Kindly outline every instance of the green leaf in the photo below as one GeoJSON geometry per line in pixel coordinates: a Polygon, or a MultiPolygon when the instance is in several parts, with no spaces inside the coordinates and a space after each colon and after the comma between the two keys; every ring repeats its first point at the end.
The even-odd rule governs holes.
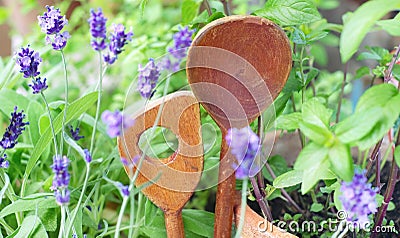
{"type": "Polygon", "coordinates": [[[321,204],[319,203],[313,203],[311,206],[310,211],[313,212],[318,212],[323,211],[321,210],[325,207],[321,204]]]}
{"type": "Polygon", "coordinates": [[[38,122],[40,117],[44,112],[44,108],[37,102],[35,101],[31,101],[28,106],[27,110],[27,114],[28,120],[30,123],[28,129],[32,145],[33,144],[35,144],[37,140],[38,141],[40,137],[39,128],[38,122]]]}
{"type": "Polygon", "coordinates": [[[291,170],[277,177],[273,182],[273,186],[277,188],[283,188],[293,186],[302,182],[303,175],[303,171],[295,170],[291,170]]]}
{"type": "Polygon", "coordinates": [[[275,22],[280,25],[288,26],[305,24],[313,22],[322,19],[317,9],[314,4],[309,1],[305,0],[268,0],[263,9],[256,11],[255,14],[269,19],[275,22]]]}
{"type": "Polygon", "coordinates": [[[392,71],[392,74],[396,80],[400,81],[400,65],[398,64],[394,64],[392,71]]]}
{"type": "Polygon", "coordinates": [[[328,149],[322,146],[315,143],[311,142],[302,149],[298,156],[294,165],[294,169],[297,170],[305,170],[319,164],[328,157],[328,149]]]}
{"type": "Polygon", "coordinates": [[[302,112],[303,121],[308,123],[309,124],[315,125],[323,128],[327,128],[329,125],[330,119],[332,114],[332,110],[327,108],[315,98],[312,99],[308,101],[303,105],[302,112]]]}
{"type": "Polygon", "coordinates": [[[11,112],[13,112],[15,106],[18,106],[18,111],[22,110],[20,109],[24,109],[26,110],[30,102],[27,98],[19,94],[12,90],[7,89],[3,89],[1,90],[0,91],[0,111],[9,116],[10,116],[11,112]]]}
{"type": "Polygon", "coordinates": [[[391,60],[393,56],[387,49],[380,47],[373,47],[367,46],[365,48],[369,51],[365,52],[360,53],[357,58],[358,61],[365,60],[374,60],[378,61],[381,65],[385,65],[386,64],[391,60]]]}
{"type": "Polygon", "coordinates": [[[341,34],[340,41],[340,49],[341,59],[343,63],[346,63],[353,55],[358,49],[362,41],[373,25],[381,18],[389,12],[400,8],[400,1],[374,0],[373,1],[369,1],[360,6],[344,24],[343,30],[341,34]]]}
{"type": "Polygon", "coordinates": [[[189,231],[195,234],[205,237],[213,237],[214,221],[214,214],[206,211],[189,209],[184,209],[182,212],[183,221],[185,229],[185,231],[189,231]]]}
{"type": "Polygon", "coordinates": [[[375,125],[381,118],[382,114],[382,108],[375,107],[368,110],[362,111],[357,112],[347,118],[336,125],[335,129],[335,133],[340,141],[344,143],[350,143],[355,142],[363,137],[369,133],[375,125]]]}
{"type": "Polygon", "coordinates": [[[200,5],[202,1],[200,0],[183,0],[181,11],[182,21],[182,25],[188,25],[196,16],[198,12],[199,8],[200,5]]]}
{"type": "Polygon", "coordinates": [[[366,75],[369,75],[370,74],[370,70],[369,67],[365,66],[364,66],[360,67],[360,68],[356,70],[356,74],[354,78],[357,79],[359,79],[366,75]]]}
{"type": "Polygon", "coordinates": [[[35,215],[30,215],[26,217],[25,217],[18,232],[14,237],[15,238],[24,238],[28,237],[33,238],[47,238],[48,236],[44,227],[40,219],[40,218],[35,215]]]}
{"type": "Polygon", "coordinates": [[[287,130],[289,131],[297,129],[301,126],[299,124],[302,120],[302,116],[300,112],[293,112],[295,113],[286,114],[282,115],[277,118],[275,128],[278,129],[287,130]]]}
{"type": "Polygon", "coordinates": [[[83,149],[76,143],[76,141],[71,138],[67,133],[63,133],[63,135],[65,142],[78,152],[82,159],[85,159],[86,157],[86,156],[83,149]]]}
{"type": "Polygon", "coordinates": [[[57,227],[57,214],[56,209],[58,208],[53,208],[51,209],[46,209],[38,210],[38,215],[40,218],[47,232],[48,231],[52,232],[56,231],[57,227]]]}
{"type": "MultiPolygon", "coordinates": [[[[38,209],[38,210],[42,210],[56,207],[59,205],[57,205],[54,197],[48,197],[44,196],[46,197],[38,197],[30,199],[29,198],[17,200],[13,203],[12,203],[5,207],[0,211],[0,218],[2,218],[16,212],[30,211],[38,209]]],[[[38,193],[36,196],[39,195],[38,193]]]]}
{"type": "Polygon", "coordinates": [[[400,36],[400,20],[398,19],[390,19],[388,20],[381,20],[376,23],[379,26],[384,30],[390,34],[390,35],[395,36],[400,36]]]}
{"type": "Polygon", "coordinates": [[[314,142],[321,145],[328,147],[330,146],[334,137],[332,133],[326,127],[322,127],[311,124],[305,122],[301,122],[300,125],[300,129],[303,134],[314,142]]]}
{"type": "Polygon", "coordinates": [[[305,194],[316,185],[319,180],[326,179],[332,179],[337,177],[331,172],[329,168],[330,166],[329,162],[327,158],[326,158],[316,163],[310,167],[306,168],[303,172],[303,177],[302,181],[301,190],[302,194],[305,194]]]}
{"type": "Polygon", "coordinates": [[[400,146],[397,146],[395,149],[394,155],[395,161],[398,167],[400,167],[400,146]]]}
{"type": "Polygon", "coordinates": [[[353,177],[354,173],[353,159],[352,158],[350,152],[350,148],[347,146],[337,141],[334,146],[329,149],[329,159],[331,166],[333,172],[340,178],[341,178],[346,181],[351,181],[353,177]]]}
{"type": "MultiPolygon", "coordinates": [[[[92,92],[75,101],[68,107],[66,120],[65,124],[66,124],[75,119],[76,119],[92,106],[97,99],[97,92],[92,92]]],[[[30,173],[36,164],[36,163],[40,156],[44,151],[49,144],[52,138],[51,128],[48,128],[44,134],[40,138],[36,145],[28,161],[24,177],[28,177],[30,173]]],[[[54,123],[54,129],[56,134],[61,131],[63,116],[63,110],[54,120],[53,125],[54,123]]]]}
{"type": "Polygon", "coordinates": [[[399,93],[397,89],[394,85],[388,84],[379,84],[381,85],[377,85],[370,88],[365,92],[363,94],[360,98],[358,102],[356,107],[355,112],[365,111],[373,107],[383,107],[396,96],[400,94],[399,93]]]}

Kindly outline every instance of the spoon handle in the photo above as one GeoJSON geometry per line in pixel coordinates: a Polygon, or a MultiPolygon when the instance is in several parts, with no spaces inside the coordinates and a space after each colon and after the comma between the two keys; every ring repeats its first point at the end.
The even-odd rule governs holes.
{"type": "Polygon", "coordinates": [[[225,138],[227,133],[227,131],[222,128],[222,139],[220,157],[219,180],[217,191],[216,199],[215,218],[214,237],[223,238],[230,238],[231,234],[233,219],[234,205],[234,201],[236,181],[235,174],[232,164],[235,158],[232,154],[228,152],[229,148],[225,138]]]}
{"type": "Polygon", "coordinates": [[[176,211],[168,211],[164,212],[165,222],[166,229],[168,238],[184,238],[185,236],[184,232],[184,228],[182,216],[182,212],[183,211],[180,210],[176,211]]]}

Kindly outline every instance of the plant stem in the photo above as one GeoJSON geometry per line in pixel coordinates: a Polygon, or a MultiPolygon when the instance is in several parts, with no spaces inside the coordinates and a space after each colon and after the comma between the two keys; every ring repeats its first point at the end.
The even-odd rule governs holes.
{"type": "MultiPolygon", "coordinates": [[[[64,101],[65,99],[64,106],[64,113],[62,123],[62,131],[61,135],[63,135],[65,131],[65,124],[67,116],[68,104],[68,96],[69,92],[68,87],[68,76],[66,62],[63,50],[60,50],[62,58],[63,65],[64,67],[65,85],[65,96],[64,101]]],[[[60,154],[63,154],[63,136],[61,136],[60,143],[60,154]]]]}
{"type": "Polygon", "coordinates": [[[348,63],[349,65],[348,61],[345,65],[344,72],[343,80],[340,93],[339,98],[338,106],[336,116],[336,123],[338,123],[340,118],[340,114],[342,101],[344,94],[344,89],[346,84],[346,80],[348,68],[348,63]]]}
{"type": "MultiPolygon", "coordinates": [[[[300,142],[301,147],[304,148],[305,140],[305,136],[304,138],[300,129],[297,129],[298,134],[300,142]]],[[[291,98],[293,110],[293,112],[297,112],[294,98],[294,97],[292,93],[291,98]]]]}
{"type": "Polygon", "coordinates": [[[56,157],[58,156],[57,144],[56,135],[53,123],[53,121],[50,110],[49,105],[43,92],[41,92],[41,96],[46,107],[49,118],[51,131],[52,131],[53,139],[54,148],[56,157]]]}
{"type": "Polygon", "coordinates": [[[241,213],[240,218],[238,228],[235,235],[235,238],[240,238],[243,229],[245,214],[246,205],[247,191],[248,180],[246,179],[244,179],[242,185],[241,200],[240,215],[241,213]]]}
{"type": "Polygon", "coordinates": [[[114,238],[118,238],[119,236],[121,224],[124,212],[125,209],[129,199],[129,196],[124,196],[123,200],[119,214],[115,230],[114,238]]]}
{"type": "MultiPolygon", "coordinates": [[[[261,194],[264,199],[266,195],[264,189],[265,187],[264,178],[262,174],[262,170],[260,170],[257,175],[257,182],[258,186],[260,189],[261,194]]],[[[263,140],[263,135],[262,124],[263,126],[262,116],[260,116],[258,117],[257,134],[260,139],[261,144],[263,140]]],[[[261,162],[261,157],[259,152],[258,157],[260,160],[260,164],[261,162]]]]}
{"type": "Polygon", "coordinates": [[[384,82],[387,83],[390,81],[392,74],[392,72],[394,65],[396,62],[400,52],[400,43],[397,47],[395,54],[394,54],[390,63],[387,70],[385,71],[384,78],[384,82]]]}
{"type": "Polygon", "coordinates": [[[59,233],[58,238],[63,238],[64,236],[65,221],[66,217],[65,212],[65,208],[63,204],[61,207],[61,221],[59,233]]]}
{"type": "Polygon", "coordinates": [[[221,0],[222,3],[224,7],[224,11],[227,16],[230,16],[231,14],[229,3],[229,0],[221,0]]]}
{"type": "MultiPolygon", "coordinates": [[[[297,211],[304,214],[304,212],[300,207],[290,196],[286,191],[285,189],[281,188],[281,192],[282,194],[287,200],[290,204],[292,204],[297,211]]],[[[275,179],[276,177],[276,176],[272,169],[268,163],[265,164],[265,165],[272,178],[275,179]]]]}
{"type": "MultiPolygon", "coordinates": [[[[371,233],[371,238],[373,238],[377,237],[377,235],[376,228],[381,226],[384,218],[386,214],[388,206],[389,203],[392,198],[395,187],[397,180],[399,169],[396,162],[395,163],[394,155],[393,157],[392,164],[388,183],[384,197],[383,203],[382,204],[376,216],[376,221],[374,227],[372,235],[371,233]]],[[[397,133],[397,137],[395,145],[400,147],[400,133],[397,133]]]]}
{"type": "MultiPolygon", "coordinates": [[[[253,187],[254,192],[256,199],[256,200],[260,207],[262,212],[263,212],[264,217],[266,217],[268,221],[272,221],[273,219],[272,214],[268,205],[264,199],[264,198],[260,192],[260,189],[255,178],[251,176],[250,180],[253,187]]],[[[243,214],[242,212],[241,214],[243,214]]]]}
{"type": "Polygon", "coordinates": [[[103,73],[102,58],[102,54],[100,50],[99,52],[99,73],[98,92],[98,96],[96,112],[95,119],[94,123],[93,128],[90,146],[90,153],[93,154],[93,152],[95,137],[97,129],[98,121],[100,112],[102,93],[102,89],[103,73]]]}
{"type": "Polygon", "coordinates": [[[209,16],[213,15],[212,14],[211,6],[210,5],[208,1],[209,0],[203,0],[203,3],[207,11],[209,16]]]}
{"type": "Polygon", "coordinates": [[[86,172],[85,179],[84,181],[82,190],[77,204],[74,210],[68,226],[66,232],[68,238],[69,236],[70,231],[73,227],[73,223],[76,217],[79,208],[82,202],[85,191],[87,187],[90,171],[90,163],[86,163],[86,172]]]}

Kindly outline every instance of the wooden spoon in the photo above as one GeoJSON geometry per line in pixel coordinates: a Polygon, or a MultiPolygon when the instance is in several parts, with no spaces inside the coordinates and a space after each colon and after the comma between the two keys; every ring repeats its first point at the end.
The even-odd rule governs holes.
{"type": "Polygon", "coordinates": [[[235,188],[235,177],[232,163],[236,160],[231,154],[225,139],[228,129],[234,127],[240,128],[246,126],[261,114],[273,101],[278,95],[285,84],[290,72],[292,59],[289,41],[284,32],[272,22],[264,18],[253,16],[229,16],[215,21],[207,25],[197,34],[188,52],[187,67],[187,76],[193,92],[199,101],[218,124],[222,132],[222,139],[220,159],[219,180],[215,213],[215,224],[214,237],[231,237],[231,233],[233,214],[233,200],[235,188]]]}
{"type": "MultiPolygon", "coordinates": [[[[169,129],[177,136],[179,144],[175,153],[169,157],[164,159],[156,159],[146,156],[139,170],[140,172],[134,184],[138,187],[150,183],[152,184],[144,188],[142,191],[152,202],[164,211],[166,227],[168,237],[184,237],[184,228],[181,213],[183,207],[190,198],[200,179],[203,167],[203,150],[201,138],[199,105],[196,99],[191,92],[176,92],[151,103],[144,110],[139,112],[132,116],[135,121],[134,125],[127,129],[123,135],[118,138],[119,151],[122,158],[133,158],[137,155],[141,155],[142,153],[138,146],[139,138],[144,131],[153,126],[162,103],[164,103],[162,110],[160,119],[157,125],[165,127],[169,129]]],[[[139,163],[131,159],[133,166],[125,166],[125,170],[129,176],[133,176],[139,163]]]]}

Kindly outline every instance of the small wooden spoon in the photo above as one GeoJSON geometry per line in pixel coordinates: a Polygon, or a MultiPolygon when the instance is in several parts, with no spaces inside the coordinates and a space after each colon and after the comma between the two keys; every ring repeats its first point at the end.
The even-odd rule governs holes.
{"type": "Polygon", "coordinates": [[[196,36],[188,53],[187,66],[187,76],[193,92],[199,101],[218,124],[222,132],[222,139],[220,159],[219,180],[215,213],[215,224],[214,237],[231,237],[231,233],[233,214],[233,200],[235,188],[235,177],[232,163],[236,160],[229,152],[225,137],[229,128],[246,126],[261,114],[273,101],[278,95],[285,84],[290,72],[292,59],[289,41],[284,32],[272,22],[264,18],[253,16],[229,16],[215,21],[204,27],[196,36]]]}
{"type": "MultiPolygon", "coordinates": [[[[179,144],[178,148],[174,154],[167,158],[163,159],[156,159],[146,156],[139,170],[140,172],[134,184],[138,187],[150,183],[152,184],[144,188],[142,191],[152,202],[164,211],[166,227],[168,237],[184,237],[184,228],[181,214],[182,209],[193,193],[200,179],[203,167],[203,150],[201,137],[199,104],[191,92],[176,92],[153,102],[144,109],[132,117],[135,121],[134,125],[126,130],[122,136],[118,138],[119,151],[122,158],[133,158],[137,155],[141,155],[142,153],[138,146],[139,138],[144,131],[153,126],[162,103],[164,103],[162,110],[160,119],[157,125],[165,127],[169,129],[177,136],[179,144]]],[[[124,166],[128,176],[132,176],[136,170],[139,162],[130,160],[134,163],[134,166],[124,166]]]]}

